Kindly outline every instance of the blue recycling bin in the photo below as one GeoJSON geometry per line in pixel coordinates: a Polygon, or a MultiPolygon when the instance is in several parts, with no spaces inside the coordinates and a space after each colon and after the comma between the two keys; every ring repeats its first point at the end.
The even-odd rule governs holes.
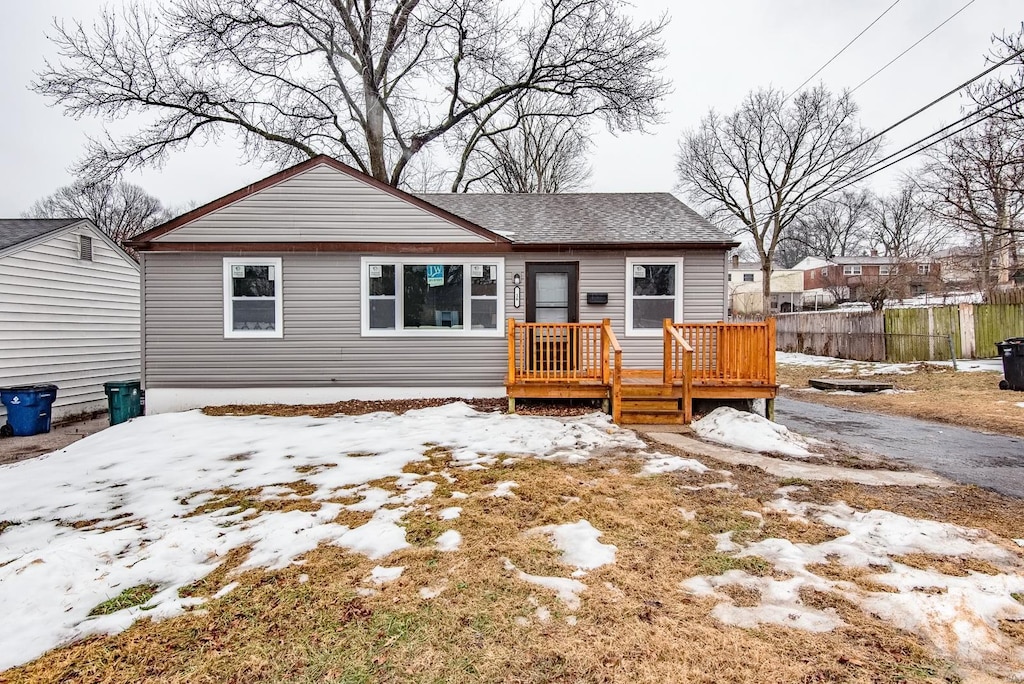
{"type": "Polygon", "coordinates": [[[27,436],[49,432],[51,427],[51,409],[59,387],[55,385],[34,385],[4,388],[0,388],[0,402],[7,408],[7,424],[3,426],[2,432],[15,436],[27,436]]]}

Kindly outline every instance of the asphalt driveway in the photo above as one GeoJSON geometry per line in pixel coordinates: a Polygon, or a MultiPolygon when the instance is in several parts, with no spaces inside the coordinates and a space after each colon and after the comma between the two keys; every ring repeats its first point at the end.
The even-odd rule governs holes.
{"type": "Polygon", "coordinates": [[[916,419],[868,413],[780,397],[775,404],[775,420],[802,434],[867,450],[917,468],[930,470],[962,484],[973,484],[1011,496],[1024,498],[1024,438],[986,433],[916,419]]]}

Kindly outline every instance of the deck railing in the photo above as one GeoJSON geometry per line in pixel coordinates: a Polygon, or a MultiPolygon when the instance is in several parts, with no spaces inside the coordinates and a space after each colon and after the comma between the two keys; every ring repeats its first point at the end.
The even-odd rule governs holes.
{"type": "Polygon", "coordinates": [[[522,323],[510,318],[507,323],[508,359],[508,383],[539,382],[590,381],[610,385],[614,381],[616,362],[621,371],[621,349],[608,320],[598,323],[522,323]]]}
{"type": "Polygon", "coordinates": [[[693,350],[691,379],[694,383],[760,385],[776,385],[775,344],[775,318],[770,318],[762,322],[746,323],[695,323],[671,324],[693,350]]]}

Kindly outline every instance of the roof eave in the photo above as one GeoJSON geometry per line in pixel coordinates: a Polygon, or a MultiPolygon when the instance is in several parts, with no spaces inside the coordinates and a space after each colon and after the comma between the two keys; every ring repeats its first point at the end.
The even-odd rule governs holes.
{"type": "Polygon", "coordinates": [[[157,242],[136,240],[125,243],[140,252],[213,252],[258,253],[273,252],[290,253],[327,252],[441,253],[457,253],[570,252],[641,250],[654,251],[707,250],[729,250],[740,244],[732,241],[714,242],[661,242],[567,243],[484,243],[478,242],[456,243],[342,242],[157,242]]]}

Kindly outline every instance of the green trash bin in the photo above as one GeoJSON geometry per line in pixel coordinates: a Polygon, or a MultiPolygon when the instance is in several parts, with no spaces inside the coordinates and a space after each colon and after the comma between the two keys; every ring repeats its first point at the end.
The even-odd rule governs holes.
{"type": "Polygon", "coordinates": [[[111,426],[125,422],[142,414],[141,383],[137,381],[113,381],[104,383],[104,388],[108,401],[109,422],[111,426]]]}

